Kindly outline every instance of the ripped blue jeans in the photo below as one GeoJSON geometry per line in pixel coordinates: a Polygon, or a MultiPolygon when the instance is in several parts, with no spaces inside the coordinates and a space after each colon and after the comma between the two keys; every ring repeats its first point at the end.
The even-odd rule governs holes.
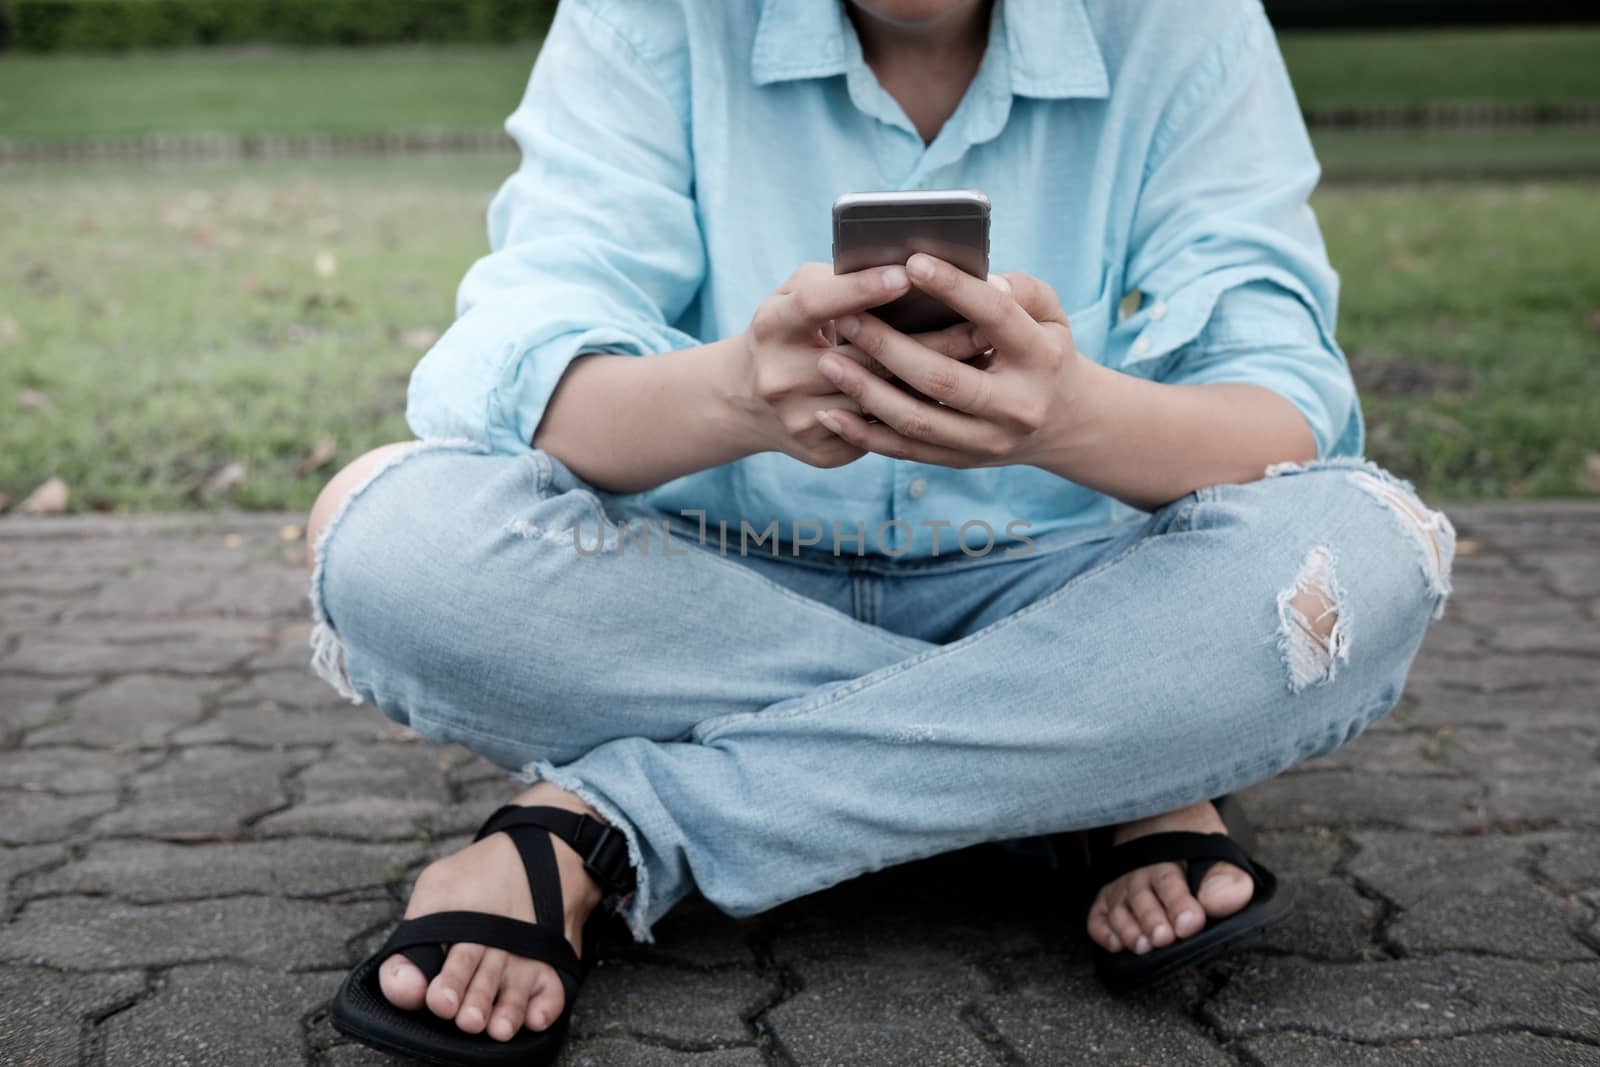
{"type": "Polygon", "coordinates": [[[1359,461],[1280,466],[1260,481],[1203,488],[1137,521],[1040,537],[1027,554],[895,559],[788,548],[722,555],[715,537],[702,545],[692,524],[594,491],[548,454],[487,455],[459,442],[421,442],[390,461],[350,497],[322,536],[312,583],[314,664],[340,691],[437,741],[463,744],[528,782],[545,779],[577,792],[626,835],[639,882],[622,912],[637,938],[693,888],[729,914],[748,915],[872,870],[983,842],[1039,836],[1142,818],[1250,785],[1350,740],[1397,702],[1411,661],[1447,594],[1455,534],[1443,515],[1425,508],[1405,484],[1359,461]]]}

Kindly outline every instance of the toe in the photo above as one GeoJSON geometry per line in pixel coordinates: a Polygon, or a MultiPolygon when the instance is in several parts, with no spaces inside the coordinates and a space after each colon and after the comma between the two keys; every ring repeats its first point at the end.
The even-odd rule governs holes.
{"type": "Polygon", "coordinates": [[[1230,864],[1219,863],[1214,866],[1202,880],[1197,896],[1206,913],[1213,918],[1220,918],[1237,912],[1247,904],[1253,895],[1253,881],[1245,872],[1230,864]]]}
{"type": "Polygon", "coordinates": [[[461,943],[452,946],[447,955],[445,963],[440,972],[429,985],[426,995],[427,1006],[440,1018],[453,1019],[461,1008],[467,987],[484,953],[484,946],[468,943],[461,943]]]}
{"type": "Polygon", "coordinates": [[[1124,948],[1133,950],[1137,954],[1148,950],[1148,944],[1144,950],[1138,949],[1138,942],[1143,936],[1139,924],[1124,902],[1111,907],[1108,917],[1109,924],[1124,948]]]}
{"type": "Polygon", "coordinates": [[[1146,880],[1129,898],[1129,907],[1140,924],[1142,936],[1148,947],[1162,947],[1171,943],[1174,938],[1168,915],[1154,891],[1146,880]]]}
{"type": "Polygon", "coordinates": [[[516,958],[508,962],[499,994],[494,1003],[487,1032],[494,1040],[509,1041],[524,1024],[527,1013],[528,1004],[537,975],[537,966],[532,960],[516,958]]]}
{"type": "Polygon", "coordinates": [[[384,995],[393,1005],[404,1010],[415,1010],[423,1005],[428,983],[421,970],[402,954],[395,954],[384,961],[379,972],[379,986],[384,995]]]}
{"type": "Polygon", "coordinates": [[[482,1032],[488,1026],[489,1014],[500,988],[508,953],[503,950],[490,948],[485,951],[469,984],[460,1010],[455,1017],[457,1025],[465,1032],[476,1034],[482,1032]]]}
{"type": "Polygon", "coordinates": [[[1165,865],[1152,881],[1154,889],[1172,923],[1174,933],[1179,938],[1192,936],[1204,927],[1205,914],[1199,902],[1194,898],[1180,869],[1175,865],[1165,865]]]}
{"type": "Polygon", "coordinates": [[[536,1031],[546,1029],[558,1019],[563,1009],[565,992],[554,969],[543,964],[539,969],[527,1009],[527,1026],[536,1031]]]}
{"type": "Polygon", "coordinates": [[[1097,944],[1110,951],[1120,950],[1120,943],[1110,926],[1108,918],[1109,909],[1104,902],[1103,896],[1099,896],[1090,907],[1086,927],[1088,936],[1097,944]]]}

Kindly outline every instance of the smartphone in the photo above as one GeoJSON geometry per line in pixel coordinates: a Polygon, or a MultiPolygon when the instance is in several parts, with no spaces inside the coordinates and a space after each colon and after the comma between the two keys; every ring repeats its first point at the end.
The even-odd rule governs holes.
{"type": "MultiPolygon", "coordinates": [[[[987,278],[989,263],[990,201],[983,193],[968,189],[848,193],[838,198],[833,205],[833,260],[836,275],[879,266],[902,264],[915,252],[924,252],[953,264],[978,278],[987,278]]],[[[887,324],[907,334],[941,329],[963,321],[962,316],[934,298],[914,288],[906,294],[871,311],[887,324]]]]}

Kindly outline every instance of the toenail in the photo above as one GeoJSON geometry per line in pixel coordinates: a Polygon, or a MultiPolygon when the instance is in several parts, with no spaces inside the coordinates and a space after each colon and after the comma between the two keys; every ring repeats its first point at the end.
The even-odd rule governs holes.
{"type": "Polygon", "coordinates": [[[1158,924],[1152,935],[1152,940],[1158,940],[1165,937],[1170,937],[1172,932],[1170,928],[1165,924],[1158,924]]]}
{"type": "Polygon", "coordinates": [[[455,1005],[459,1000],[459,996],[452,988],[446,987],[441,990],[441,994],[449,1005],[455,1005]]]}
{"type": "Polygon", "coordinates": [[[482,1013],[478,1009],[469,1007],[461,1012],[460,1021],[469,1025],[477,1025],[482,1022],[482,1013]]]}
{"type": "Polygon", "coordinates": [[[547,1024],[547,1017],[545,1013],[541,1011],[535,1013],[532,1017],[532,1023],[534,1028],[539,1029],[545,1028],[547,1024]]]}
{"type": "Polygon", "coordinates": [[[1150,945],[1149,939],[1145,936],[1141,935],[1136,942],[1135,949],[1136,954],[1143,954],[1149,951],[1150,945]]]}
{"type": "Polygon", "coordinates": [[[1122,945],[1119,938],[1113,933],[1108,936],[1108,948],[1112,951],[1121,951],[1122,945]]]}

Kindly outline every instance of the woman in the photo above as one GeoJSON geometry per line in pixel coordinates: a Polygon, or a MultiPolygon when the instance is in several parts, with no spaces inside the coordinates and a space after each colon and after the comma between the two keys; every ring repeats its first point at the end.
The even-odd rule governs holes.
{"type": "Polygon", "coordinates": [[[1337,284],[1306,201],[1318,172],[1269,24],[1254,0],[1196,5],[1177,0],[766,0],[765,4],[566,0],[509,127],[525,157],[489,209],[492,252],[466,275],[458,319],[414,373],[407,415],[422,443],[378,449],[337,475],[312,511],[316,663],[339,689],[438,741],[466,744],[530,783],[474,844],[420,874],[406,917],[469,911],[541,925],[427,918],[351,977],[374,992],[342,1014],[351,1031],[404,1050],[454,1040],[443,1060],[510,1041],[547,1055],[575,991],[584,920],[608,894],[638,938],[692,888],[731,914],[747,915],[873,869],[984,841],[1095,828],[1099,889],[1084,920],[1109,980],[1130,986],[1200,958],[1283,913],[1286,899],[1225,835],[1215,799],[1346,742],[1394,704],[1428,622],[1447,596],[1454,532],[1404,485],[1360,460],[1360,409],[1333,331],[1337,284]],[[978,280],[930,257],[835,277],[828,265],[829,203],[847,190],[981,188],[993,202],[992,262],[1011,273],[978,280]],[[914,287],[941,298],[969,323],[910,338],[869,312],[914,287]]]}

